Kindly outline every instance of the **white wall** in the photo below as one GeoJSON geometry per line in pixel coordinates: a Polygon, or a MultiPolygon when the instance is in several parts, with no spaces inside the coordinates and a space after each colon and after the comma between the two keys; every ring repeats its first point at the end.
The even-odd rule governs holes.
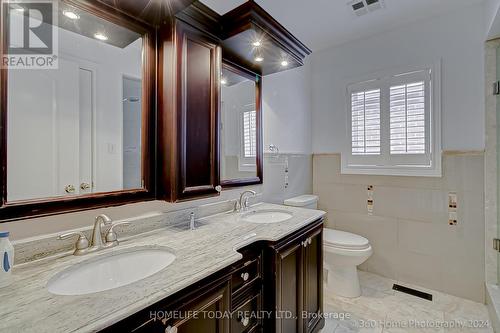
{"type": "Polygon", "coordinates": [[[263,111],[264,133],[264,151],[268,151],[269,144],[274,144],[278,146],[281,152],[307,153],[311,153],[311,134],[310,81],[310,68],[307,63],[305,66],[267,76],[263,78],[263,111]]]}
{"type": "Polygon", "coordinates": [[[341,152],[342,146],[347,141],[345,94],[346,86],[360,77],[382,70],[429,63],[442,59],[442,134],[444,150],[484,150],[484,82],[483,78],[484,54],[484,9],[480,6],[473,6],[451,12],[447,15],[413,23],[369,38],[356,41],[313,54],[312,59],[312,129],[312,144],[314,153],[326,153],[341,152]]]}

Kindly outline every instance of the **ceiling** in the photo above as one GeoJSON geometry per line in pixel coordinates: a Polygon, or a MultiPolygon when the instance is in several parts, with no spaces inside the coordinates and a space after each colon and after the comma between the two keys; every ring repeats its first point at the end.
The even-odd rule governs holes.
{"type": "MultiPolygon", "coordinates": [[[[354,40],[363,38],[392,29],[410,22],[450,12],[457,8],[479,3],[484,0],[385,0],[385,8],[360,17],[357,17],[347,4],[350,0],[254,0],[304,43],[315,51],[354,40]]],[[[245,2],[245,0],[199,0],[222,15],[245,2]]]]}

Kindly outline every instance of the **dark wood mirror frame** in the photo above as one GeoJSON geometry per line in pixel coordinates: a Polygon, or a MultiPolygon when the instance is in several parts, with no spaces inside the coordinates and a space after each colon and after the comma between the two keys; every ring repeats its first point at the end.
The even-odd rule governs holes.
{"type": "Polygon", "coordinates": [[[263,141],[262,110],[262,76],[251,71],[230,61],[223,59],[222,67],[241,76],[248,78],[250,80],[255,82],[255,90],[256,122],[256,168],[257,173],[256,177],[236,179],[224,180],[221,179],[221,186],[224,188],[236,187],[240,186],[262,184],[263,182],[263,141]]]}
{"type": "MultiPolygon", "coordinates": [[[[0,69],[0,207],[0,223],[19,219],[57,214],[97,208],[121,205],[135,202],[151,200],[155,199],[155,147],[156,125],[155,127],[157,97],[156,84],[156,28],[97,1],[71,0],[62,0],[67,4],[101,18],[139,33],[143,36],[143,65],[142,110],[142,175],[144,183],[144,188],[140,189],[96,193],[72,197],[57,197],[32,200],[7,202],[7,91],[8,69],[0,69]]],[[[0,56],[3,56],[7,43],[6,33],[2,24],[0,28],[0,56]]],[[[0,14],[4,22],[6,13],[1,5],[0,14]]]]}

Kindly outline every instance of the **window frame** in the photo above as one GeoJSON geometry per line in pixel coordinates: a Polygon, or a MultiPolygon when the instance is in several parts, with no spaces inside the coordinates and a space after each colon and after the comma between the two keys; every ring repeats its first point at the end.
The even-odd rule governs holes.
{"type": "Polygon", "coordinates": [[[341,154],[341,174],[381,175],[442,177],[441,118],[441,60],[429,65],[408,66],[401,68],[382,71],[353,80],[348,81],[353,83],[347,85],[345,93],[346,127],[346,137],[341,154]],[[418,82],[407,77],[423,78],[425,85],[425,100],[426,154],[390,154],[390,86],[418,82]],[[377,89],[381,89],[380,122],[380,139],[381,151],[380,155],[352,155],[352,123],[351,94],[357,91],[363,91],[377,89]]]}

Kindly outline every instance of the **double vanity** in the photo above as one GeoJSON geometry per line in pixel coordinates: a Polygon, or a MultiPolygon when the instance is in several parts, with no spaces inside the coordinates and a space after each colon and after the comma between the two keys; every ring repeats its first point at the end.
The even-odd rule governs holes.
{"type": "Polygon", "coordinates": [[[118,226],[116,233],[121,240],[118,246],[106,247],[106,236],[101,250],[80,255],[73,250],[17,265],[14,272],[14,282],[10,288],[0,290],[1,311],[0,331],[17,332],[188,332],[317,332],[323,327],[322,312],[322,236],[324,211],[261,203],[240,211],[226,210],[232,206],[228,203],[195,220],[195,229],[190,228],[192,212],[187,210],[157,219],[154,223],[147,221],[136,221],[118,226]],[[152,230],[146,230],[149,223],[152,230]]]}

